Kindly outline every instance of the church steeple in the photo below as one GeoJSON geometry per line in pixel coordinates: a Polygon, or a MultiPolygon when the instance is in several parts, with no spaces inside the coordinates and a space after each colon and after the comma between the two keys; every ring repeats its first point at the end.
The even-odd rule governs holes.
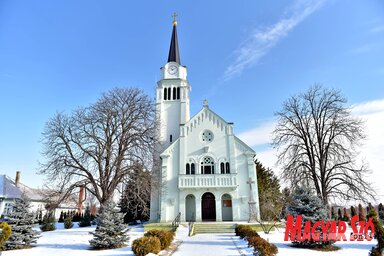
{"type": "Polygon", "coordinates": [[[179,64],[181,64],[180,61],[180,57],[178,44],[177,31],[176,26],[177,28],[177,23],[176,19],[177,15],[175,12],[173,15],[173,29],[172,34],[171,41],[168,58],[168,62],[175,62],[179,64]]]}

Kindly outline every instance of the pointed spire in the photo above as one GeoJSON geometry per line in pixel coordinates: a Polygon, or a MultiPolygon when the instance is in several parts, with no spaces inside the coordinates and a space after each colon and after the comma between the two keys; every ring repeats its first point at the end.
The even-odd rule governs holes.
{"type": "Polygon", "coordinates": [[[168,59],[168,62],[176,62],[180,64],[181,64],[180,61],[179,49],[178,44],[177,31],[176,26],[177,28],[177,23],[176,19],[177,15],[175,12],[172,16],[174,20],[173,21],[173,28],[171,41],[168,59]]]}

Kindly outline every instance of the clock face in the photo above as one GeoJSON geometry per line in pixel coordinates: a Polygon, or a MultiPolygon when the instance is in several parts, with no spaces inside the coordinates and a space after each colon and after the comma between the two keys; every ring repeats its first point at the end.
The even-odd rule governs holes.
{"type": "Polygon", "coordinates": [[[178,70],[178,67],[174,65],[170,65],[168,68],[168,73],[172,75],[176,74],[178,70]]]}

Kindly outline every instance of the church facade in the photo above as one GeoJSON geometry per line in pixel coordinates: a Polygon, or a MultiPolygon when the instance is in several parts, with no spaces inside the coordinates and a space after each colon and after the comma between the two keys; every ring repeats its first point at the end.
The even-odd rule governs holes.
{"type": "Polygon", "coordinates": [[[157,82],[156,97],[156,111],[159,123],[158,133],[160,142],[159,155],[160,163],[154,174],[156,181],[152,187],[150,217],[150,222],[172,222],[180,212],[181,221],[253,221],[260,218],[256,171],[254,160],[255,152],[233,134],[233,123],[227,121],[211,110],[206,100],[201,109],[195,116],[190,117],[190,95],[191,87],[187,79],[187,68],[181,64],[177,36],[177,22],[174,20],[170,49],[167,63],[161,69],[161,80],[157,82]]]}

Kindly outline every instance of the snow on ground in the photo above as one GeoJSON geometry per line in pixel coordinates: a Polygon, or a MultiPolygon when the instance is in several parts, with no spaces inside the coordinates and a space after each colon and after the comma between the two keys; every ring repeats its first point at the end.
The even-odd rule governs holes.
{"type": "MultiPolygon", "coordinates": [[[[57,224],[58,230],[41,233],[41,237],[38,240],[37,245],[29,249],[9,251],[3,252],[2,256],[105,256],[126,256],[133,255],[130,245],[134,239],[143,236],[144,232],[143,228],[139,226],[131,227],[129,232],[130,238],[128,246],[123,248],[106,250],[89,250],[89,240],[93,237],[88,233],[94,230],[95,226],[91,227],[81,228],[75,227],[71,229],[64,229],[62,224],[57,224]]],[[[237,237],[233,234],[199,234],[188,238],[188,227],[181,225],[176,233],[175,244],[181,243],[172,256],[203,256],[207,255],[224,256],[234,256],[236,255],[249,256],[253,255],[253,249],[247,247],[247,242],[237,237]]],[[[261,236],[277,246],[279,250],[278,256],[315,256],[319,255],[340,256],[367,256],[370,249],[377,244],[377,240],[367,241],[362,242],[354,241],[337,242],[336,245],[343,249],[331,252],[323,252],[306,249],[291,248],[291,242],[284,242],[284,230],[282,229],[269,234],[259,233],[261,236]]],[[[170,252],[163,252],[159,255],[169,255],[170,252]]]]}
{"type": "MultiPolygon", "coordinates": [[[[284,230],[280,230],[266,234],[259,232],[260,236],[277,246],[279,251],[278,256],[309,256],[307,255],[315,256],[319,255],[336,256],[368,256],[368,253],[373,246],[377,245],[377,240],[367,241],[362,242],[356,241],[349,241],[349,237],[346,235],[348,241],[339,241],[334,244],[342,249],[330,252],[325,252],[306,249],[294,248],[290,246],[292,243],[288,241],[284,241],[284,230]]],[[[252,255],[252,249],[247,247],[247,242],[236,237],[234,239],[237,246],[240,248],[244,255],[252,255]]],[[[346,234],[349,234],[351,230],[347,228],[346,234]]]]}
{"type": "Polygon", "coordinates": [[[176,234],[176,239],[184,240],[177,249],[173,256],[210,256],[214,255],[216,256],[220,255],[231,256],[238,256],[239,254],[232,239],[235,234],[198,234],[188,238],[188,228],[186,227],[180,226],[176,234]]]}
{"type": "Polygon", "coordinates": [[[106,250],[90,250],[89,242],[92,238],[92,235],[88,233],[94,230],[96,226],[82,228],[76,227],[77,223],[73,229],[64,229],[62,224],[58,222],[56,231],[42,232],[40,237],[37,242],[37,245],[32,248],[28,249],[8,251],[3,252],[2,256],[86,256],[122,256],[133,255],[133,253],[130,246],[133,240],[139,237],[143,236],[144,231],[142,227],[132,227],[128,233],[130,236],[129,246],[122,248],[106,250]]]}

